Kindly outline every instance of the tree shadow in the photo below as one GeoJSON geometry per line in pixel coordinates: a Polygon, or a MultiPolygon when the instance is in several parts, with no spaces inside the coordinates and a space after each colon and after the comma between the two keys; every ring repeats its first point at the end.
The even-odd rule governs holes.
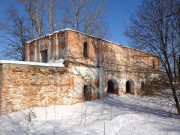
{"type": "MultiPolygon", "coordinates": [[[[118,98],[102,98],[102,101],[106,103],[108,105],[116,108],[117,109],[121,109],[122,111],[122,108],[126,109],[135,113],[142,113],[149,114],[161,117],[167,118],[169,116],[169,112],[166,111],[162,109],[156,109],[151,107],[139,105],[132,103],[128,103],[120,99],[120,97],[118,98]]],[[[176,119],[180,119],[180,115],[179,117],[176,113],[171,112],[171,117],[176,119]]],[[[145,100],[144,102],[146,102],[145,100]]],[[[148,102],[147,103],[148,105],[148,102]]]]}

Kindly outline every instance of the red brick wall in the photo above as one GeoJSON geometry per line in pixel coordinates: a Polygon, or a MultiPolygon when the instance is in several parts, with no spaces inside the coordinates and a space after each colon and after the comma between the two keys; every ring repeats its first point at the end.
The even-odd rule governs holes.
{"type": "Polygon", "coordinates": [[[2,82],[2,86],[1,95],[2,96],[1,103],[1,114],[5,114],[6,113],[24,109],[32,107],[55,105],[68,104],[72,104],[83,101],[82,92],[81,93],[81,94],[74,92],[74,75],[71,74],[63,71],[65,70],[59,67],[52,67],[34,66],[30,65],[10,64],[3,64],[2,67],[2,74],[3,78],[1,82],[2,82]]]}
{"type": "MultiPolygon", "coordinates": [[[[157,68],[159,68],[159,58],[153,55],[134,49],[122,46],[114,43],[99,39],[89,36],[73,31],[70,30],[65,32],[69,33],[68,34],[68,45],[67,43],[68,49],[68,60],[74,61],[75,62],[79,62],[83,64],[92,65],[98,66],[97,65],[98,59],[107,66],[112,67],[112,64],[117,64],[115,65],[119,67],[120,70],[120,67],[126,65],[127,63],[129,67],[131,64],[138,63],[138,61],[144,62],[145,64],[143,65],[149,65],[151,68],[153,58],[157,68]],[[86,42],[87,42],[89,47],[88,50],[89,56],[88,58],[84,58],[83,55],[83,43],[86,42]],[[101,56],[98,55],[98,53],[101,55],[101,56]],[[99,57],[102,57],[102,59],[100,58],[99,57]]],[[[132,65],[133,67],[135,66],[133,65],[132,65]]]]}
{"type": "Polygon", "coordinates": [[[67,43],[68,49],[68,60],[72,61],[73,62],[80,63],[88,65],[92,65],[97,66],[98,57],[97,50],[97,39],[95,38],[90,37],[73,31],[67,31],[68,41],[68,45],[67,43]],[[89,56],[88,58],[84,58],[83,53],[83,46],[84,42],[87,42],[88,46],[88,56],[89,56]]]}
{"type": "Polygon", "coordinates": [[[124,69],[126,65],[134,67],[134,63],[138,63],[138,61],[144,62],[145,63],[151,67],[152,67],[153,60],[154,60],[156,68],[160,68],[159,62],[159,58],[153,55],[134,49],[133,49],[119,45],[118,44],[103,40],[90,36],[71,30],[66,30],[58,33],[55,33],[49,36],[46,36],[42,38],[35,40],[30,43],[27,44],[26,49],[26,61],[30,61],[34,61],[41,62],[41,56],[40,51],[46,49],[48,50],[48,61],[57,60],[61,58],[65,59],[66,60],[78,63],[97,66],[98,65],[98,61],[105,64],[105,66],[112,68],[114,65],[112,64],[116,64],[115,66],[119,67],[120,70],[124,69]],[[88,43],[88,51],[89,57],[84,59],[83,54],[83,45],[84,41],[88,43]],[[31,60],[29,59],[32,57],[34,58],[31,60]],[[33,52],[30,51],[33,50],[33,52]]]}
{"type": "MultiPolygon", "coordinates": [[[[149,71],[154,72],[152,66],[153,68],[153,61],[152,63],[153,59],[155,63],[155,68],[158,69],[160,68],[159,62],[159,58],[154,55],[134,49],[126,47],[107,41],[95,38],[91,36],[85,35],[75,31],[67,30],[69,31],[66,31],[68,38],[67,46],[68,48],[68,60],[74,63],[78,63],[87,66],[87,68],[92,69],[92,65],[99,69],[98,65],[98,61],[99,61],[99,65],[103,65],[104,73],[104,79],[103,84],[106,90],[107,88],[107,81],[112,78],[116,79],[119,83],[120,85],[120,89],[121,93],[126,93],[126,83],[127,81],[131,81],[133,85],[133,89],[132,93],[138,93],[140,90],[142,81],[145,81],[145,73],[146,75],[148,70],[149,71]],[[84,59],[83,54],[83,43],[87,41],[89,49],[88,48],[89,57],[84,59]]],[[[98,74],[94,74],[94,76],[98,76],[99,78],[98,74]]]]}
{"type": "Polygon", "coordinates": [[[30,43],[27,43],[26,46],[26,61],[37,62],[42,62],[41,53],[39,53],[43,50],[47,50],[48,52],[48,61],[55,61],[61,58],[64,58],[64,53],[62,51],[66,48],[65,43],[65,37],[64,32],[60,32],[58,33],[54,33],[53,35],[45,36],[43,38],[35,40],[30,43]]]}
{"type": "Polygon", "coordinates": [[[2,64],[2,69],[0,65],[0,92],[1,96],[0,109],[0,113],[2,114],[32,107],[53,105],[55,104],[59,105],[64,104],[72,104],[84,101],[83,90],[84,85],[91,85],[91,99],[96,99],[102,88],[104,93],[106,93],[108,80],[113,78],[117,80],[119,84],[119,92],[126,93],[126,81],[133,81],[134,84],[132,93],[137,93],[140,88],[141,81],[145,80],[144,75],[141,71],[146,71],[144,70],[138,70],[139,66],[143,68],[152,68],[152,64],[153,58],[157,68],[159,68],[159,59],[153,55],[137,50],[118,45],[114,43],[89,36],[71,30],[67,30],[62,32],[56,33],[33,41],[26,45],[26,61],[33,61],[42,62],[40,51],[46,49],[48,50],[48,60],[53,62],[59,59],[64,59],[66,69],[59,67],[51,67],[14,64],[2,64]],[[84,59],[83,52],[83,43],[88,42],[88,51],[89,57],[84,59]],[[101,68],[103,71],[103,75],[100,80],[100,76],[101,68]]]}
{"type": "MultiPolygon", "coordinates": [[[[75,76],[75,85],[74,87],[75,91],[81,91],[85,83],[83,80],[85,76],[89,75],[92,79],[91,85],[96,84],[101,84],[98,86],[104,87],[104,93],[107,89],[107,81],[112,78],[116,79],[119,84],[119,90],[122,93],[126,93],[126,82],[130,80],[133,84],[133,93],[138,93],[141,87],[141,82],[145,82],[146,78],[144,77],[146,76],[150,77],[152,71],[154,74],[153,63],[153,59],[155,64],[155,68],[158,69],[160,68],[159,58],[151,54],[134,49],[123,46],[112,42],[89,36],[73,30],[66,30],[58,33],[55,33],[49,36],[44,37],[31,42],[31,46],[33,47],[37,44],[40,47],[39,50],[48,49],[49,60],[58,60],[59,58],[63,58],[68,71],[74,74],[74,72],[79,72],[79,77],[75,76]],[[88,43],[88,51],[89,57],[84,59],[83,52],[83,45],[84,41],[88,43]],[[102,65],[104,72],[101,83],[97,82],[97,80],[100,80],[100,66],[102,65]],[[78,65],[79,70],[81,66],[86,68],[82,69],[85,71],[78,71],[72,68],[77,66],[78,65]],[[148,70],[148,75],[146,74],[148,70]],[[76,81],[78,79],[81,81],[76,81]]],[[[40,52],[35,49],[32,53],[33,58],[35,58],[35,61],[41,62],[41,58],[35,55],[40,55],[40,52]]],[[[27,61],[30,56],[30,50],[27,46],[26,52],[27,56],[27,61]]],[[[95,94],[99,93],[99,87],[94,87],[93,92],[96,91],[95,94]]]]}

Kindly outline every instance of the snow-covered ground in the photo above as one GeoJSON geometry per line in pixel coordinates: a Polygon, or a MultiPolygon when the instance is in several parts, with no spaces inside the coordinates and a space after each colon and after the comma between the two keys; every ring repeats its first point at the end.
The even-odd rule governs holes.
{"type": "Polygon", "coordinates": [[[159,97],[154,97],[126,95],[124,96],[110,95],[107,97],[105,97],[100,100],[90,101],[92,102],[79,103],[74,105],[42,107],[29,109],[22,111],[16,112],[6,115],[0,117],[0,135],[180,135],[180,117],[174,114],[176,110],[173,108],[171,113],[168,112],[171,110],[171,106],[167,100],[159,97]]]}

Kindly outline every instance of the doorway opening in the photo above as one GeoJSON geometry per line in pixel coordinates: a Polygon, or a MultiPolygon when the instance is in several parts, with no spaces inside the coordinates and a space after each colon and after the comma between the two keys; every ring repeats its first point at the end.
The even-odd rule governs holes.
{"type": "Polygon", "coordinates": [[[111,79],[107,82],[108,86],[107,92],[110,93],[114,94],[118,94],[118,83],[115,79],[111,79]]]}
{"type": "Polygon", "coordinates": [[[134,93],[134,81],[132,80],[128,80],[126,83],[126,93],[134,93]]]}
{"type": "Polygon", "coordinates": [[[84,85],[84,100],[86,101],[90,101],[91,99],[91,85],[84,85]]]}
{"type": "Polygon", "coordinates": [[[47,63],[48,61],[48,54],[47,50],[42,50],[41,53],[41,58],[43,63],[47,63]]]}
{"type": "Polygon", "coordinates": [[[126,93],[130,93],[131,91],[131,86],[130,81],[127,81],[126,84],[126,93]]]}

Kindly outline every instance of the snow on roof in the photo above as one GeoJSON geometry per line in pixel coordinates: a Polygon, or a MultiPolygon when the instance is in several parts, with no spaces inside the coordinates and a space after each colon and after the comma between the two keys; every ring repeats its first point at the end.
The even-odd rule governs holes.
{"type": "Polygon", "coordinates": [[[53,35],[53,34],[65,31],[72,31],[82,34],[86,36],[92,37],[98,39],[100,39],[107,42],[112,43],[119,46],[127,48],[141,52],[150,54],[151,55],[158,57],[158,56],[155,55],[147,52],[136,49],[131,47],[116,43],[116,42],[111,41],[98,37],[96,37],[92,35],[81,32],[70,28],[64,28],[66,29],[62,29],[58,31],[56,31],[52,33],[42,36],[38,38],[36,38],[26,42],[26,43],[30,43],[36,40],[49,36],[53,35]]]}
{"type": "Polygon", "coordinates": [[[19,61],[14,61],[4,60],[0,60],[0,64],[19,64],[26,65],[41,66],[56,67],[64,67],[63,62],[65,60],[58,60],[58,62],[56,63],[47,63],[33,62],[19,61]]]}
{"type": "Polygon", "coordinates": [[[27,41],[26,43],[30,43],[36,40],[43,38],[47,36],[50,36],[56,33],[58,33],[66,30],[67,29],[62,29],[58,31],[54,31],[53,33],[47,34],[37,38],[27,41]]]}

